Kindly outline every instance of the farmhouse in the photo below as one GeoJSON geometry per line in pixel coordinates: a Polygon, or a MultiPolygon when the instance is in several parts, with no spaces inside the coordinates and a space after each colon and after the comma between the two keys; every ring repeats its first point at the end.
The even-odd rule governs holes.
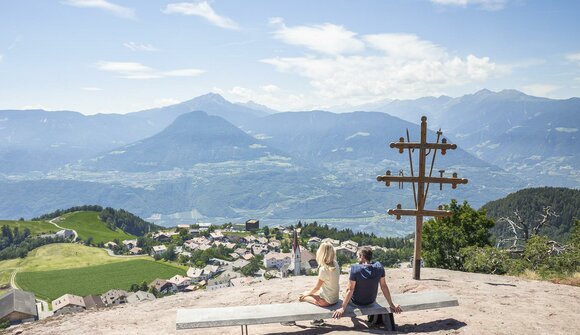
{"type": "Polygon", "coordinates": [[[164,245],[157,245],[152,247],[151,256],[160,255],[167,251],[167,247],[164,245]]]}
{"type": "Polygon", "coordinates": [[[60,315],[78,312],[85,311],[86,307],[83,297],[78,296],[70,294],[66,294],[52,301],[52,307],[55,315],[60,315]]]}
{"type": "Polygon", "coordinates": [[[291,254],[289,253],[278,253],[272,252],[265,255],[263,260],[263,264],[265,268],[275,268],[279,269],[283,267],[285,265],[289,265],[291,262],[291,254]]]}
{"type": "Polygon", "coordinates": [[[123,240],[122,243],[127,250],[129,250],[137,246],[137,240],[135,239],[131,240],[123,240]]]}
{"type": "Polygon", "coordinates": [[[38,320],[38,314],[35,301],[35,296],[33,293],[20,290],[11,290],[0,297],[0,320],[8,320],[12,325],[20,322],[24,322],[38,320]]]}
{"type": "Polygon", "coordinates": [[[158,292],[166,294],[169,293],[173,293],[177,292],[177,286],[173,283],[166,280],[161,279],[157,278],[148,286],[153,286],[158,292]]]}
{"type": "Polygon", "coordinates": [[[187,276],[191,278],[192,279],[192,283],[197,283],[203,280],[207,280],[215,275],[220,270],[219,266],[209,265],[208,265],[203,268],[196,268],[190,267],[188,271],[187,272],[187,276]]]}
{"type": "Polygon", "coordinates": [[[101,295],[101,297],[103,301],[107,306],[116,305],[117,305],[128,302],[126,300],[128,294],[126,291],[119,289],[112,289],[101,295]]]}
{"type": "Polygon", "coordinates": [[[183,291],[186,287],[190,286],[192,281],[191,278],[182,276],[178,274],[168,280],[168,282],[172,283],[176,285],[178,291],[183,291]]]}
{"type": "Polygon", "coordinates": [[[106,306],[101,297],[102,296],[94,295],[88,295],[83,298],[83,300],[85,304],[86,309],[99,308],[106,307],[106,306]]]}

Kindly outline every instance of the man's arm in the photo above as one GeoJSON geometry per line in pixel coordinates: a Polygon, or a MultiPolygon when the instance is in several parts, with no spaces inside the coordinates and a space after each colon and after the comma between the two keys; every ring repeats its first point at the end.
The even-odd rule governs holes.
{"type": "Polygon", "coordinates": [[[337,318],[338,319],[342,317],[342,315],[346,309],[347,306],[352,297],[356,285],[356,281],[350,280],[346,292],[341,308],[338,309],[333,312],[333,318],[337,318]]]}
{"type": "Polygon", "coordinates": [[[392,312],[397,313],[401,313],[402,311],[400,305],[396,305],[393,303],[389,289],[386,283],[385,277],[381,277],[380,280],[380,286],[382,291],[385,298],[389,304],[391,311],[392,312]]]}

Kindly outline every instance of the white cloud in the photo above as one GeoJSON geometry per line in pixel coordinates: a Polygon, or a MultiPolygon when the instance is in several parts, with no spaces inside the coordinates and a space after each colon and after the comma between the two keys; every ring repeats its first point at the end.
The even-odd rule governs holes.
{"type": "Polygon", "coordinates": [[[459,86],[472,82],[483,81],[497,73],[497,65],[488,58],[469,55],[465,58],[444,56],[439,59],[410,59],[385,56],[340,56],[332,58],[300,57],[281,57],[261,60],[274,66],[281,72],[293,72],[309,79],[319,99],[331,101],[335,104],[346,103],[357,104],[381,97],[404,98],[415,98],[440,92],[446,87],[459,86]]]}
{"type": "MultiPolygon", "coordinates": [[[[286,27],[281,18],[274,18],[269,21],[278,27],[274,31],[275,37],[288,44],[302,46],[310,50],[317,50],[323,54],[312,54],[300,57],[280,57],[262,59],[261,62],[272,65],[280,72],[294,73],[308,79],[313,89],[306,100],[318,102],[314,107],[322,108],[344,104],[351,105],[358,105],[386,98],[410,99],[428,95],[440,95],[451,88],[457,88],[510,73],[512,66],[494,63],[490,58],[470,54],[463,56],[450,54],[444,47],[413,34],[397,33],[385,33],[360,36],[344,27],[331,24],[293,27],[286,27]],[[331,41],[325,43],[319,41],[331,41]]],[[[301,101],[304,109],[307,102],[301,101]]],[[[284,109],[293,108],[288,105],[284,109]]]]}
{"type": "Polygon", "coordinates": [[[446,6],[455,6],[466,7],[470,5],[475,5],[482,9],[490,11],[495,11],[503,9],[506,5],[509,0],[432,0],[430,1],[436,4],[446,6]]]}
{"type": "Polygon", "coordinates": [[[532,85],[527,85],[522,87],[522,91],[528,94],[533,96],[548,97],[552,92],[562,88],[559,86],[548,84],[530,84],[532,85]]]}
{"type": "Polygon", "coordinates": [[[305,26],[287,27],[281,18],[271,18],[269,23],[279,25],[278,29],[273,33],[276,38],[288,44],[295,45],[304,46],[312,50],[323,53],[333,55],[358,52],[364,50],[364,43],[356,38],[356,33],[347,30],[342,26],[327,23],[319,25],[305,26]]]}
{"type": "Polygon", "coordinates": [[[374,35],[368,35],[364,36],[364,40],[372,47],[382,51],[390,57],[391,57],[403,60],[408,59],[439,59],[446,56],[445,50],[431,42],[423,40],[412,34],[378,34],[374,35]]]}
{"type": "Polygon", "coordinates": [[[566,55],[566,59],[570,62],[576,63],[576,64],[580,66],[580,52],[576,53],[574,53],[566,55]]]}
{"type": "Polygon", "coordinates": [[[4,56],[2,55],[4,54],[0,54],[0,63],[2,61],[4,56]]]}
{"type": "Polygon", "coordinates": [[[265,85],[261,87],[264,92],[269,93],[273,93],[278,91],[281,89],[278,86],[271,84],[267,85],[265,85]]]}
{"type": "Polygon", "coordinates": [[[162,12],[166,14],[178,14],[202,17],[212,24],[222,28],[236,30],[240,29],[238,24],[229,18],[219,15],[215,12],[207,1],[200,1],[202,2],[189,3],[185,2],[168,4],[162,12]]]}
{"type": "Polygon", "coordinates": [[[576,128],[570,128],[562,127],[558,127],[554,129],[559,132],[570,133],[576,132],[579,130],[576,128]]]}
{"type": "Polygon", "coordinates": [[[204,70],[194,69],[180,69],[164,71],[159,71],[152,68],[136,62],[117,62],[99,61],[96,65],[99,70],[115,73],[121,78],[132,79],[151,79],[167,77],[192,77],[204,73],[204,70]]]}
{"type": "Polygon", "coordinates": [[[150,44],[141,44],[134,42],[129,42],[122,44],[126,47],[132,50],[133,51],[147,51],[151,52],[155,51],[159,51],[159,50],[150,44]]]}
{"type": "Polygon", "coordinates": [[[105,0],[67,0],[62,3],[67,5],[84,8],[95,8],[107,11],[112,13],[120,17],[130,19],[134,19],[136,18],[134,9],[114,4],[105,0]]]}
{"type": "Polygon", "coordinates": [[[82,90],[89,91],[103,91],[103,89],[98,87],[83,87],[82,90]]]}

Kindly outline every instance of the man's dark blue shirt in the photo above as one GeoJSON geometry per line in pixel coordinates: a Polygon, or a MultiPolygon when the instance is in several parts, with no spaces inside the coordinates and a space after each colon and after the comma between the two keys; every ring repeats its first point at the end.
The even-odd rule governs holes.
{"type": "Polygon", "coordinates": [[[351,267],[349,279],[356,282],[355,290],[351,299],[352,302],[357,305],[367,305],[373,303],[376,299],[380,278],[385,276],[384,268],[381,263],[377,262],[371,264],[355,264],[351,267]]]}

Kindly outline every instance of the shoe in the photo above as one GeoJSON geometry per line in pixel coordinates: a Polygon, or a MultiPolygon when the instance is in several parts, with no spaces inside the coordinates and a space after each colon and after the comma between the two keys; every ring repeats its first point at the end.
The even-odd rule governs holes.
{"type": "Polygon", "coordinates": [[[324,320],[322,319],[317,319],[319,320],[314,320],[309,323],[313,326],[320,326],[324,325],[324,320]]]}
{"type": "Polygon", "coordinates": [[[296,322],[292,321],[288,321],[290,322],[281,322],[280,324],[283,326],[296,326],[296,322]]]}

